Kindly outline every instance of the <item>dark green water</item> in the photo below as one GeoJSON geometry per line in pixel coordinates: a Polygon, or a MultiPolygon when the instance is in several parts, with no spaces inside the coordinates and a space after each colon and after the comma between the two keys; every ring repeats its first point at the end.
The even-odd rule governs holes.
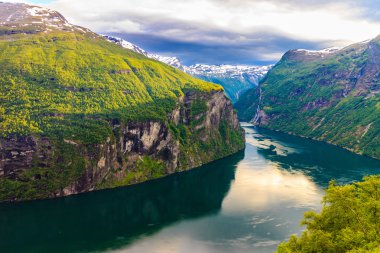
{"type": "Polygon", "coordinates": [[[299,233],[302,229],[299,224],[304,212],[311,209],[318,210],[324,189],[332,178],[341,183],[346,183],[361,179],[363,175],[380,174],[380,161],[364,158],[332,146],[266,130],[246,127],[247,146],[245,151],[195,170],[147,183],[130,187],[92,193],[60,199],[0,205],[0,252],[155,252],[162,253],[173,252],[251,252],[265,253],[274,251],[279,242],[288,238],[290,234],[299,233]]]}

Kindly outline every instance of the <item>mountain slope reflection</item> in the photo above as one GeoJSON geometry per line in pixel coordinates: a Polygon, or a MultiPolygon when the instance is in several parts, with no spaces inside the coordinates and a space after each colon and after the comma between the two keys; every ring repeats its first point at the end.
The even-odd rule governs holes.
{"type": "Polygon", "coordinates": [[[363,176],[380,173],[380,161],[373,159],[357,155],[343,149],[327,144],[268,130],[259,128],[247,127],[247,143],[251,144],[257,147],[258,154],[282,168],[283,170],[296,171],[308,176],[321,187],[326,187],[331,180],[335,179],[340,183],[349,183],[357,180],[361,180],[363,176]]]}
{"type": "Polygon", "coordinates": [[[152,234],[171,223],[181,220],[201,217],[218,212],[234,178],[236,165],[243,159],[244,152],[242,152],[226,159],[218,161],[195,170],[175,175],[156,181],[130,187],[92,193],[60,199],[4,205],[0,205],[0,247],[3,252],[67,252],[99,250],[109,248],[116,248],[144,234],[152,234]]]}

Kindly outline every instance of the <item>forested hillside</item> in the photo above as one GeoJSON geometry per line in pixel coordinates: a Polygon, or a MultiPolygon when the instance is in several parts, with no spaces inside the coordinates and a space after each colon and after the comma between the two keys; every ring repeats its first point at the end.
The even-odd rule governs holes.
{"type": "Polygon", "coordinates": [[[252,90],[243,96],[242,100],[237,103],[241,119],[250,120],[256,118],[255,123],[268,128],[328,142],[350,150],[357,153],[373,157],[380,158],[380,36],[370,41],[360,43],[338,50],[311,51],[303,50],[292,50],[286,53],[278,64],[272,69],[261,83],[259,90],[252,90]]]}

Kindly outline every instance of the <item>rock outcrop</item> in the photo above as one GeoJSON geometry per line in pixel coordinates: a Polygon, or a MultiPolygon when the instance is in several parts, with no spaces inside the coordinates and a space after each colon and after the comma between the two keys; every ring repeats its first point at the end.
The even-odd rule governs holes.
{"type": "Polygon", "coordinates": [[[125,124],[115,120],[108,122],[114,133],[101,144],[95,145],[86,145],[78,143],[74,140],[52,140],[44,136],[32,135],[26,137],[0,138],[0,179],[3,184],[12,186],[0,187],[0,194],[3,200],[9,200],[13,201],[31,198],[45,198],[71,195],[103,188],[109,188],[137,183],[193,168],[234,153],[244,148],[244,135],[231,103],[221,91],[209,93],[189,92],[183,97],[179,99],[175,110],[167,117],[171,120],[164,122],[152,120],[142,122],[132,121],[125,124]],[[194,108],[198,104],[205,104],[203,110],[194,108]],[[19,191],[30,190],[28,197],[19,191]],[[45,186],[46,182],[54,182],[49,186],[45,186]]]}

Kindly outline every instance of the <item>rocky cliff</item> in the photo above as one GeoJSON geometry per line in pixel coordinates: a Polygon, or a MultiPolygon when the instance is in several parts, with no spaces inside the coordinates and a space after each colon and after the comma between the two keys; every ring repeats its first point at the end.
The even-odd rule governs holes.
{"type": "Polygon", "coordinates": [[[244,136],[231,103],[221,91],[210,93],[189,92],[178,100],[176,108],[169,114],[167,122],[152,120],[122,123],[115,119],[109,121],[109,125],[113,132],[103,143],[94,145],[84,145],[74,140],[66,139],[60,140],[38,135],[30,135],[23,137],[0,138],[0,196],[2,200],[16,200],[64,196],[101,189],[137,183],[165,176],[173,173],[187,170],[234,153],[244,148],[244,136]]]}
{"type": "Polygon", "coordinates": [[[117,45],[86,29],[69,24],[60,13],[44,8],[22,4],[0,3],[0,64],[1,68],[0,83],[0,201],[12,201],[56,197],[137,183],[196,167],[231,154],[244,147],[244,137],[231,103],[225,96],[221,86],[194,78],[179,70],[117,45]]]}

